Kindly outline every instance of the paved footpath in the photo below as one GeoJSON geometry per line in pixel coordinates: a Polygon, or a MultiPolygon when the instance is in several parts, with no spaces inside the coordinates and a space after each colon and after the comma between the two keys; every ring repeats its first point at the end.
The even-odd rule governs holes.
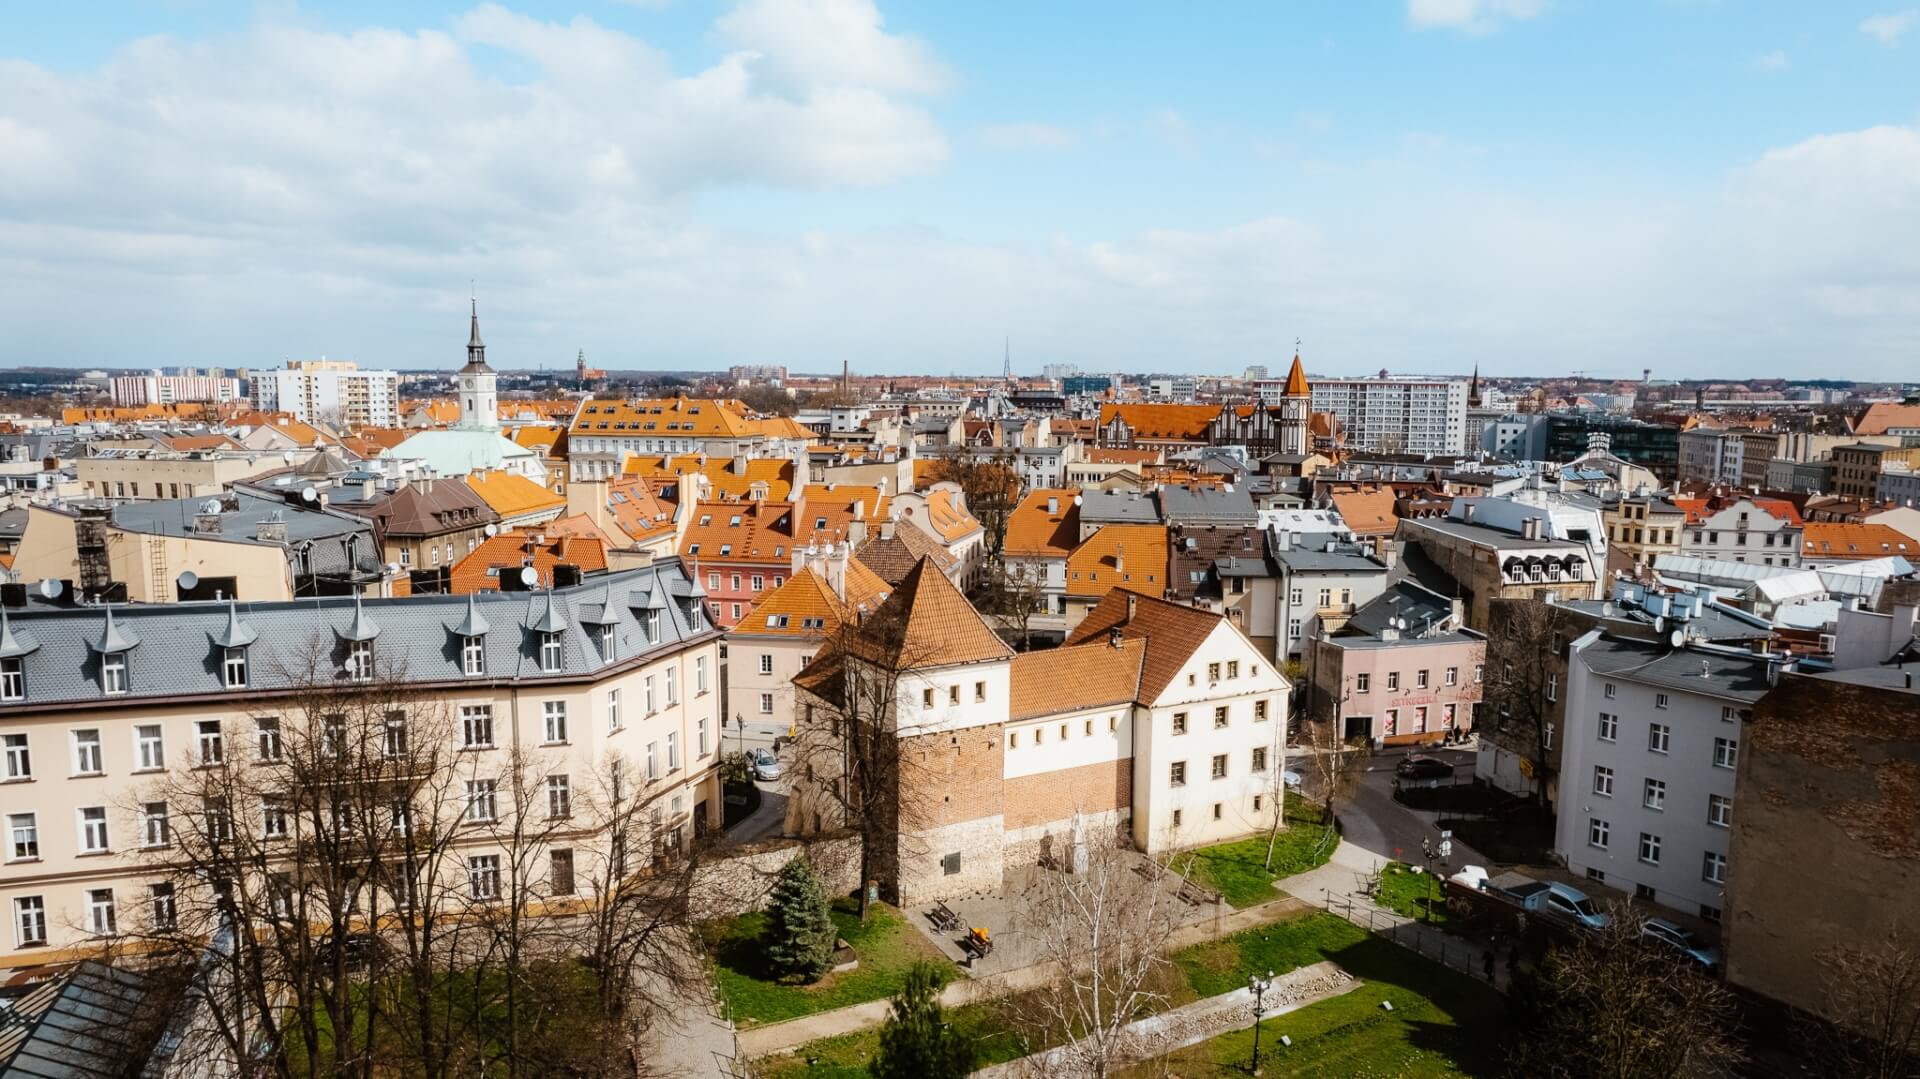
{"type": "MultiPolygon", "coordinates": [[[[857,1032],[883,1023],[890,1009],[890,1001],[885,998],[759,1027],[740,1029],[737,1035],[742,1058],[752,1059],[790,1050],[819,1039],[857,1032]]],[[[1289,897],[1177,929],[1169,938],[1169,951],[1236,933],[1244,929],[1297,917],[1317,906],[1289,897]]],[[[942,1004],[950,1008],[995,999],[1042,986],[1050,979],[1051,965],[1037,964],[975,979],[961,978],[947,984],[941,995],[942,1004]]]]}
{"type": "MultiPolygon", "coordinates": [[[[1109,1062],[1117,1067],[1158,1057],[1254,1024],[1252,991],[1244,987],[1222,995],[1208,998],[1134,1022],[1122,1031],[1118,1040],[1120,1059],[1109,1062]]],[[[1266,996],[1268,1006],[1260,1018],[1264,1021],[1356,989],[1360,983],[1331,961],[1324,961],[1278,976],[1266,996]]],[[[1063,1046],[975,1072],[976,1079],[1021,1079],[1028,1076],[1051,1076],[1073,1070],[1073,1046],[1063,1046]]]]}

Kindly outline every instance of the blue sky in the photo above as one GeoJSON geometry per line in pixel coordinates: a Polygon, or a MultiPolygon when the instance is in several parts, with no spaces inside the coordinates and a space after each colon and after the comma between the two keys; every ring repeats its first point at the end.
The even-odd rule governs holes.
{"type": "Polygon", "coordinates": [[[1536,373],[1912,377],[1920,362],[1920,16],[1906,5],[1675,0],[1432,0],[1249,4],[873,4],[858,0],[466,5],[234,4],[170,1],[8,7],[0,25],[0,363],[262,365],[320,353],[406,367],[457,363],[467,280],[477,279],[491,349],[504,366],[568,363],[577,348],[605,367],[716,367],[738,362],[922,373],[993,370],[1009,334],[1019,368],[1069,361],[1090,370],[1223,371],[1283,360],[1300,337],[1311,370],[1536,373]]]}

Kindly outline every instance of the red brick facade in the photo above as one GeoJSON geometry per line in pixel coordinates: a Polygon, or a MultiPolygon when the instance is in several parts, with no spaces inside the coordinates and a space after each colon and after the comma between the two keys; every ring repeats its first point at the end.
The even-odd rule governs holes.
{"type": "Polygon", "coordinates": [[[1119,760],[1007,779],[1003,784],[1004,828],[1011,831],[1070,818],[1077,811],[1089,815],[1130,808],[1131,804],[1132,759],[1124,758],[1119,760]]]}

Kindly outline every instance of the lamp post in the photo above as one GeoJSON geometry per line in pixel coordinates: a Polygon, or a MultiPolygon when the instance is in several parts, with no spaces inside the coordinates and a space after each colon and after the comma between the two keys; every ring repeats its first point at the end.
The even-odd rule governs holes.
{"type": "Polygon", "coordinates": [[[1265,1011],[1264,994],[1271,989],[1275,975],[1270,969],[1263,978],[1257,974],[1249,975],[1248,986],[1254,997],[1254,1005],[1253,1010],[1255,1017],[1252,1068],[1252,1074],[1257,1077],[1261,1074],[1259,1064],[1260,1034],[1260,1023],[1265,1011]]]}

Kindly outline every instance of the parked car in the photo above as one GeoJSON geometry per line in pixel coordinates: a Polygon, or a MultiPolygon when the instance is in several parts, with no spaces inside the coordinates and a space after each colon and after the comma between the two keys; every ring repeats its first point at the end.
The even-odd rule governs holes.
{"type": "Polygon", "coordinates": [[[1599,908],[1585,893],[1570,885],[1559,882],[1544,882],[1511,871],[1490,879],[1485,867],[1466,865],[1448,879],[1451,885],[1475,892],[1481,892],[1526,911],[1543,913],[1581,927],[1596,929],[1609,925],[1610,916],[1599,908]]]}
{"type": "Polygon", "coordinates": [[[749,752],[755,779],[762,781],[776,781],[783,775],[781,764],[771,751],[764,748],[755,748],[749,752]]]}
{"type": "Polygon", "coordinates": [[[1710,972],[1717,971],[1721,960],[1720,950],[1707,945],[1692,931],[1666,919],[1650,918],[1644,924],[1641,936],[1642,943],[1691,960],[1710,972]]]}
{"type": "Polygon", "coordinates": [[[1551,882],[1541,907],[1547,911],[1591,929],[1603,928],[1610,923],[1610,915],[1604,912],[1587,896],[1577,888],[1557,882],[1551,882]]]}
{"type": "Polygon", "coordinates": [[[1402,778],[1418,780],[1447,779],[1453,776],[1455,766],[1444,759],[1424,754],[1411,754],[1402,760],[1395,768],[1396,774],[1402,778]]]}

